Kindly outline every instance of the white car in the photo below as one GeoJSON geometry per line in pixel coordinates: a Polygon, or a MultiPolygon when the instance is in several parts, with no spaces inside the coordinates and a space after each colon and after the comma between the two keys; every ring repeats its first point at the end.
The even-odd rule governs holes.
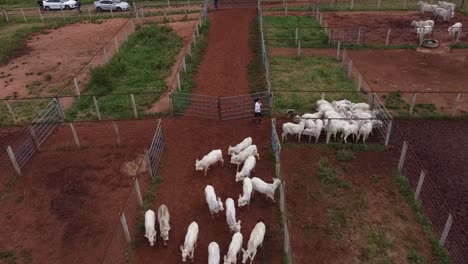
{"type": "Polygon", "coordinates": [[[68,9],[72,9],[76,8],[76,1],[74,0],[44,0],[46,1],[42,1],[43,9],[47,11],[52,10],[68,9]]]}
{"type": "Polygon", "coordinates": [[[96,11],[110,11],[112,8],[112,11],[127,11],[129,8],[129,4],[126,2],[122,2],[114,0],[101,0],[99,1],[95,1],[94,4],[96,11]]]}

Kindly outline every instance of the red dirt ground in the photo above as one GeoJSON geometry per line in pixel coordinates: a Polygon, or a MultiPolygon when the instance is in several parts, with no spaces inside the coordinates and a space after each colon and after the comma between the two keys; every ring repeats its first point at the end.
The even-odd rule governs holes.
{"type": "Polygon", "coordinates": [[[208,34],[208,44],[207,49],[195,79],[197,85],[194,91],[195,93],[216,96],[229,96],[249,93],[249,85],[247,67],[254,55],[249,46],[249,32],[251,23],[256,15],[256,9],[222,9],[209,14],[211,25],[208,34]]]}
{"type": "Polygon", "coordinates": [[[333,162],[334,151],[322,145],[318,146],[305,145],[299,146],[294,146],[283,148],[281,161],[283,178],[286,183],[286,204],[287,204],[294,263],[312,263],[313,258],[322,263],[377,263],[382,254],[370,259],[366,252],[369,233],[383,231],[394,241],[395,247],[389,250],[387,254],[392,263],[406,263],[406,257],[410,249],[416,248],[431,260],[431,248],[422,229],[416,221],[412,211],[399,193],[392,177],[392,171],[395,166],[395,160],[390,152],[355,152],[355,162],[347,163],[345,172],[341,177],[352,184],[350,189],[333,188],[329,185],[321,184],[318,175],[318,162],[321,158],[328,157],[332,164],[339,167],[339,163],[333,162]],[[343,208],[344,216],[351,226],[347,228],[334,222],[341,219],[333,214],[337,208],[343,208]],[[338,234],[344,235],[340,240],[338,234]]]}
{"type": "Polygon", "coordinates": [[[71,135],[65,125],[52,135],[45,151],[33,158],[23,171],[24,175],[19,179],[14,189],[1,201],[0,216],[0,232],[5,235],[0,237],[0,249],[5,250],[16,250],[18,259],[20,250],[27,250],[31,255],[33,263],[101,263],[108,248],[110,239],[118,221],[118,213],[123,207],[132,184],[133,170],[126,164],[140,158],[143,153],[143,149],[149,147],[156,125],[156,121],[136,121],[118,122],[124,147],[120,148],[114,147],[115,138],[112,134],[112,126],[105,126],[111,123],[85,123],[77,128],[77,133],[86,147],[80,150],[73,148],[56,148],[70,141],[71,135]],[[110,144],[106,144],[106,136],[112,139],[110,144]]]}
{"type": "Polygon", "coordinates": [[[462,164],[468,160],[468,153],[466,149],[468,142],[466,135],[468,132],[468,122],[465,120],[455,120],[451,121],[441,120],[398,120],[398,126],[408,140],[410,145],[418,156],[427,172],[426,178],[430,177],[431,181],[439,188],[440,193],[444,195],[447,202],[455,211],[455,218],[462,223],[466,231],[468,231],[468,192],[468,172],[462,164]]]}
{"type": "MultiPolygon", "coordinates": [[[[146,239],[136,251],[137,263],[149,263],[157,259],[159,263],[177,263],[181,262],[180,246],[183,242],[188,225],[193,221],[198,221],[200,232],[195,257],[195,263],[207,262],[207,245],[212,241],[216,241],[220,246],[221,254],[226,254],[232,235],[226,224],[225,211],[212,220],[204,198],[204,187],[208,184],[213,185],[217,194],[224,202],[227,197],[233,198],[237,205],[237,199],[242,190],[242,184],[234,182],[236,167],[230,164],[230,159],[226,154],[228,146],[235,144],[248,136],[252,136],[254,144],[258,147],[261,159],[257,163],[254,175],[270,182],[274,174],[274,165],[270,158],[270,124],[266,120],[263,124],[257,125],[245,120],[223,122],[185,117],[175,119],[163,119],[163,126],[166,142],[160,174],[162,179],[156,192],[156,200],[150,207],[156,209],[162,202],[168,206],[171,216],[171,224],[170,239],[166,249],[159,241],[155,247],[151,248],[146,239]],[[206,177],[200,172],[195,171],[195,160],[201,157],[213,149],[222,148],[225,162],[224,167],[218,164],[210,168],[206,177]]],[[[282,263],[282,235],[279,222],[280,218],[278,206],[279,196],[276,196],[276,205],[271,201],[266,201],[264,196],[257,193],[251,202],[250,209],[236,207],[236,215],[242,222],[241,232],[244,237],[244,249],[249,238],[251,230],[258,221],[264,221],[267,231],[264,244],[258,253],[254,263],[282,263]]]]}

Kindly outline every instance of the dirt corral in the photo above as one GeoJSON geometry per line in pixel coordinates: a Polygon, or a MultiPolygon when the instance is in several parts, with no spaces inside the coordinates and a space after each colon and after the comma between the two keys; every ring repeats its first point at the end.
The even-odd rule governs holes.
{"type": "Polygon", "coordinates": [[[276,205],[270,200],[266,200],[263,194],[256,193],[249,207],[237,208],[237,200],[242,191],[242,182],[235,182],[236,167],[230,163],[230,159],[226,152],[229,145],[235,145],[246,137],[251,136],[258,149],[260,158],[252,175],[271,183],[274,176],[274,164],[271,159],[270,140],[270,123],[266,121],[262,124],[254,124],[247,120],[224,122],[186,118],[163,120],[163,127],[166,143],[160,174],[162,179],[156,192],[156,201],[150,206],[153,210],[163,203],[168,206],[171,217],[170,239],[166,249],[158,236],[158,241],[155,247],[150,247],[148,242],[141,233],[139,239],[142,243],[136,250],[137,263],[148,263],[156,261],[160,263],[181,263],[181,252],[179,247],[183,244],[188,225],[193,221],[197,222],[200,230],[195,255],[195,263],[202,263],[207,261],[207,249],[210,242],[215,241],[219,244],[221,257],[226,254],[233,234],[229,229],[226,223],[225,211],[220,212],[218,216],[212,219],[205,200],[204,187],[209,184],[213,186],[217,195],[224,201],[230,196],[236,203],[236,218],[241,221],[243,240],[243,248],[246,248],[250,233],[258,221],[263,221],[266,226],[266,234],[263,247],[259,248],[254,263],[282,263],[283,259],[282,248],[282,235],[280,227],[280,213],[278,207],[279,198],[277,189],[276,205]],[[210,151],[218,148],[222,149],[224,160],[224,168],[218,163],[210,168],[206,177],[201,171],[195,171],[195,160],[201,158],[210,151]]]}
{"type": "Polygon", "coordinates": [[[465,135],[468,133],[468,122],[465,120],[455,120],[451,121],[441,120],[398,120],[398,126],[408,140],[412,149],[421,161],[427,173],[426,179],[434,184],[454,211],[456,221],[461,222],[465,229],[468,230],[468,198],[466,194],[468,193],[468,172],[463,164],[468,158],[468,153],[465,148],[468,144],[468,140],[465,135]]]}
{"type": "MultiPolygon", "coordinates": [[[[114,230],[119,222],[119,212],[124,206],[133,184],[132,180],[137,172],[145,150],[149,147],[156,127],[156,120],[118,122],[122,146],[116,147],[116,137],[111,123],[107,122],[75,124],[82,148],[75,148],[69,125],[64,125],[54,132],[43,147],[43,151],[35,156],[23,169],[23,175],[15,183],[0,202],[0,233],[9,235],[0,235],[0,251],[5,252],[14,252],[19,263],[101,263],[107,251],[114,230]],[[22,255],[28,255],[32,262],[25,261],[22,255]]],[[[146,183],[143,179],[140,183],[143,191],[146,183]]],[[[2,185],[2,196],[6,193],[2,185]]]]}
{"type": "MultiPolygon", "coordinates": [[[[412,20],[426,20],[431,19],[432,14],[426,13],[422,16],[420,12],[412,11],[389,11],[381,12],[377,11],[357,12],[323,12],[323,19],[327,22],[329,26],[334,28],[334,34],[339,32],[341,28],[356,28],[361,27],[365,32],[361,37],[361,43],[385,45],[388,29],[391,28],[389,43],[390,45],[407,44],[418,44],[415,30],[411,25],[412,20]]],[[[456,13],[452,21],[443,22],[443,19],[438,18],[433,31],[433,38],[438,39],[444,46],[452,43],[448,35],[447,28],[457,22],[461,22],[463,25],[468,24],[468,18],[460,13],[456,13]]],[[[467,33],[465,31],[460,38],[460,42],[464,43],[468,43],[467,33]]]]}
{"type": "Polygon", "coordinates": [[[421,226],[416,222],[414,214],[400,194],[392,176],[392,171],[395,167],[395,160],[389,152],[375,152],[370,151],[354,152],[354,161],[338,162],[335,157],[335,151],[322,145],[291,145],[283,148],[281,156],[281,165],[283,178],[286,183],[286,199],[294,263],[312,263],[311,260],[318,260],[322,263],[406,263],[409,255],[415,252],[432,262],[431,247],[421,226]],[[319,160],[327,157],[331,171],[319,171],[319,160]],[[332,182],[330,176],[336,168],[340,171],[338,179],[332,182]]]}

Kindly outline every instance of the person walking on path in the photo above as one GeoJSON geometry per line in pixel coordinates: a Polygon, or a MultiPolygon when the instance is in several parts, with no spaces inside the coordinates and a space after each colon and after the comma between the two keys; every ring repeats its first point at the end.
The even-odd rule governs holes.
{"type": "Polygon", "coordinates": [[[262,122],[262,118],[261,105],[262,105],[258,98],[256,100],[255,98],[254,113],[254,122],[256,123],[260,123],[262,122]]]}
{"type": "Polygon", "coordinates": [[[81,15],[81,0],[76,0],[76,6],[77,10],[81,15]]]}
{"type": "Polygon", "coordinates": [[[214,0],[215,9],[218,10],[218,1],[220,0],[214,0]]]}

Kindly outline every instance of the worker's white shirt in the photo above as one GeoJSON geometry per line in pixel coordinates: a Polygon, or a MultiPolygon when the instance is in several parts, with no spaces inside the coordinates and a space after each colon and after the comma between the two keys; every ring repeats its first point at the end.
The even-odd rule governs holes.
{"type": "Polygon", "coordinates": [[[254,111],[257,113],[261,113],[261,103],[260,102],[256,102],[255,104],[254,111]]]}

